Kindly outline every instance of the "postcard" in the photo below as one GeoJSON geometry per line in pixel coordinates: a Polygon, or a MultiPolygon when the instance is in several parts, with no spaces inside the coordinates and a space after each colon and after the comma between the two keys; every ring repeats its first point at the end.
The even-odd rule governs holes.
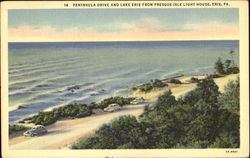
{"type": "Polygon", "coordinates": [[[249,85],[248,12],[247,1],[241,1],[104,1],[6,2],[1,2],[1,103],[2,145],[3,157],[27,158],[36,157],[175,157],[249,157],[249,85]]]}

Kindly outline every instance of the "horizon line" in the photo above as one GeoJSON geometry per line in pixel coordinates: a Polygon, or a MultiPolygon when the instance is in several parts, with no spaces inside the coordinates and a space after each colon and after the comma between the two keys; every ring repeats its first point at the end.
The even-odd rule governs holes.
{"type": "Polygon", "coordinates": [[[97,42],[95,43],[102,42],[108,42],[106,43],[111,42],[172,42],[191,41],[189,42],[194,41],[238,41],[241,39],[218,39],[212,40],[210,39],[206,40],[200,39],[202,40],[136,40],[132,41],[134,40],[129,41],[131,40],[115,41],[6,41],[9,43],[73,43],[73,42],[75,43],[80,42],[78,43],[87,42],[85,43],[90,42],[94,42],[92,43],[97,42]]]}

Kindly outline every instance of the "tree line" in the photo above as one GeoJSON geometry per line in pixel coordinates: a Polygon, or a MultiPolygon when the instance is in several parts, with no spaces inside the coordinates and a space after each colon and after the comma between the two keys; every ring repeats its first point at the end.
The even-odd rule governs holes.
{"type": "Polygon", "coordinates": [[[240,144],[239,121],[239,79],[230,82],[226,85],[224,93],[220,93],[217,86],[212,78],[210,77],[198,81],[197,88],[189,92],[183,97],[176,99],[169,90],[158,98],[157,102],[152,106],[149,105],[145,107],[144,112],[138,119],[133,116],[123,116],[118,118],[109,124],[104,125],[91,137],[79,140],[72,148],[75,149],[137,149],[186,148],[238,148],[240,144]]]}
{"type": "Polygon", "coordinates": [[[228,53],[231,55],[231,59],[227,59],[223,62],[221,58],[219,57],[215,63],[215,69],[217,72],[218,73],[221,75],[235,74],[239,73],[239,68],[236,64],[235,66],[234,59],[234,58],[233,54],[236,53],[232,50],[228,53]]]}

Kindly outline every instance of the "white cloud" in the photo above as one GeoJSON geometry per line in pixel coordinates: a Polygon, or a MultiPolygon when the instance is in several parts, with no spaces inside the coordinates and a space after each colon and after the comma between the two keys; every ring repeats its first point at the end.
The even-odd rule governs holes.
{"type": "Polygon", "coordinates": [[[29,26],[23,26],[16,28],[9,28],[9,41],[103,41],[108,40],[106,41],[139,40],[195,40],[214,40],[239,39],[239,30],[238,25],[234,24],[224,24],[219,22],[213,21],[205,23],[186,23],[181,30],[168,30],[167,26],[162,24],[157,18],[145,18],[145,17],[130,23],[126,23],[118,21],[110,23],[110,28],[104,28],[109,26],[96,27],[86,28],[82,29],[77,27],[60,30],[54,28],[49,26],[45,26],[40,28],[36,28],[29,26]]]}
{"type": "Polygon", "coordinates": [[[195,30],[198,31],[196,30],[206,29],[210,29],[214,28],[216,29],[230,27],[238,27],[238,25],[229,23],[224,23],[217,21],[209,21],[205,23],[203,22],[204,23],[199,22],[193,23],[188,23],[184,24],[183,28],[187,29],[188,30],[193,30],[191,31],[195,30]]]}

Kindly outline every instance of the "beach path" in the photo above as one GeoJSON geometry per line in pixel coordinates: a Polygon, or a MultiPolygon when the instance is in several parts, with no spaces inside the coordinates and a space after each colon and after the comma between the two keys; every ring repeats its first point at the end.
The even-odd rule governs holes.
{"type": "MultiPolygon", "coordinates": [[[[167,89],[163,89],[151,92],[147,95],[145,103],[137,105],[128,105],[123,107],[122,110],[116,112],[97,115],[93,115],[88,117],[78,119],[57,121],[56,123],[48,127],[48,132],[46,135],[38,137],[29,138],[22,136],[10,139],[9,142],[9,148],[14,150],[23,149],[68,149],[68,145],[72,144],[81,138],[86,137],[92,134],[100,127],[104,124],[109,122],[120,116],[125,115],[131,115],[138,116],[143,113],[144,106],[147,104],[151,104],[156,101],[158,96],[162,94],[167,89]]],[[[196,87],[196,84],[182,84],[181,86],[175,87],[171,89],[174,95],[177,97],[186,93],[196,87]]],[[[238,75],[229,75],[225,77],[218,78],[214,79],[218,86],[220,91],[223,91],[223,88],[228,81],[236,79],[238,75]]],[[[142,93],[141,95],[146,95],[142,93]]]]}
{"type": "Polygon", "coordinates": [[[140,104],[138,105],[130,105],[126,106],[121,110],[116,112],[99,115],[91,115],[93,116],[78,119],[70,120],[64,120],[58,121],[48,129],[48,133],[45,135],[37,137],[31,138],[27,138],[23,136],[20,136],[24,138],[23,139],[23,141],[19,140],[22,139],[17,137],[10,141],[10,149],[61,149],[74,142],[79,139],[79,138],[88,136],[94,132],[96,130],[102,125],[109,122],[118,117],[124,115],[132,115],[136,116],[140,115],[143,111],[144,104],[140,104]],[[13,143],[14,140],[15,139],[19,141],[17,144],[13,143]]]}

